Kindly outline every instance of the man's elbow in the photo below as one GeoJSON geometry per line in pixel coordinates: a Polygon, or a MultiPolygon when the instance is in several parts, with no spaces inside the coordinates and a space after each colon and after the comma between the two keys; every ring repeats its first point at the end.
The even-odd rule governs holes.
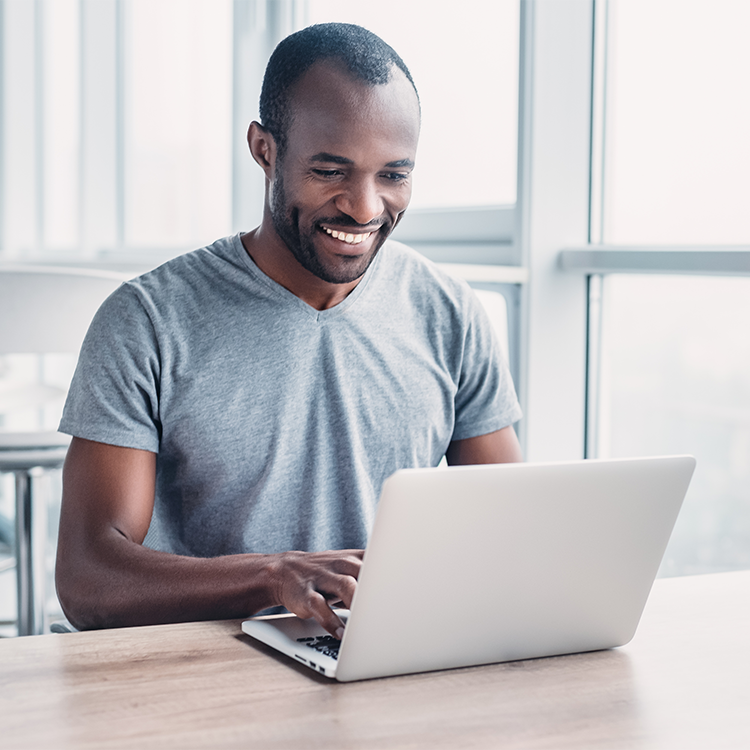
{"type": "Polygon", "coordinates": [[[121,624],[117,612],[113,608],[107,586],[96,573],[97,563],[84,563],[68,559],[65,554],[58,553],[55,574],[55,582],[57,594],[63,613],[72,626],[80,630],[98,629],[116,627],[121,624]]]}

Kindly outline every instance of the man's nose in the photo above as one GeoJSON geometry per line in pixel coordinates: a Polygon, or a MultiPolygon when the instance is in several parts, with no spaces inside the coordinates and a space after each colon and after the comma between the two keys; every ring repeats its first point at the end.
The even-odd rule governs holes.
{"type": "Polygon", "coordinates": [[[341,193],[336,201],[336,207],[359,224],[365,225],[382,216],[384,209],[384,201],[377,184],[373,180],[364,178],[363,179],[353,180],[347,185],[345,190],[341,193]]]}

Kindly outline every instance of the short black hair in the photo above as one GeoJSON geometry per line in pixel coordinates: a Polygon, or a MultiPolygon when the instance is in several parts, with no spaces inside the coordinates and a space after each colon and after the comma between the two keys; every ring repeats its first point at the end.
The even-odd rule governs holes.
{"type": "Polygon", "coordinates": [[[290,103],[290,90],[299,78],[315,63],[324,60],[336,60],[341,62],[355,78],[372,85],[388,84],[393,66],[398,67],[407,77],[419,99],[417,90],[409,70],[399,55],[377,35],[358,25],[342,23],[324,23],[310,26],[287,37],[277,45],[267,65],[262,86],[259,111],[262,125],[275,139],[279,156],[283,154],[291,118],[290,103]]]}

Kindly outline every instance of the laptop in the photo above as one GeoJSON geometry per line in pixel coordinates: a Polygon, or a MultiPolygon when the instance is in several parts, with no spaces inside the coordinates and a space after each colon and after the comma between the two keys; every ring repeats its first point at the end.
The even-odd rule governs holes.
{"type": "Polygon", "coordinates": [[[321,674],[341,682],[612,648],[625,644],[633,637],[696,465],[693,456],[664,457],[548,463],[528,463],[399,470],[385,482],[350,611],[337,611],[347,625],[340,643],[315,622],[288,614],[254,617],[242,623],[243,632],[321,674]]]}

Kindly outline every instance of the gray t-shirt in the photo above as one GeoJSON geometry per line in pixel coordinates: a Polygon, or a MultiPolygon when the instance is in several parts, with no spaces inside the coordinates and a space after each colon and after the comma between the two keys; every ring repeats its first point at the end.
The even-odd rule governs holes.
{"type": "Polygon", "coordinates": [[[324,311],[315,310],[258,270],[236,235],[180,257],[120,287],[103,303],[86,336],[59,430],[94,441],[157,452],[155,509],[146,542],[156,549],[204,557],[235,553],[365,547],[383,481],[398,468],[436,466],[452,440],[478,436],[506,427],[521,417],[510,376],[481,305],[466,284],[449,277],[413,250],[392,241],[385,244],[361,282],[341,304],[324,311]]]}

